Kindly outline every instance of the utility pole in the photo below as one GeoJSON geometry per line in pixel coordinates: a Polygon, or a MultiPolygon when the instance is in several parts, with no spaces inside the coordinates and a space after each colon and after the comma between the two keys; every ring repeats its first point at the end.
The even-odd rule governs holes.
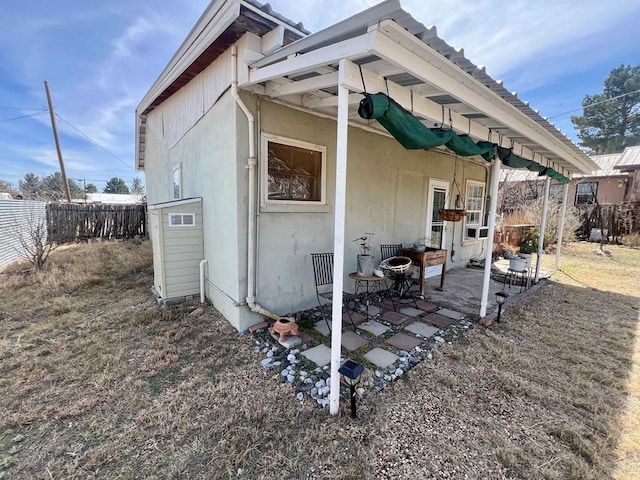
{"type": "Polygon", "coordinates": [[[48,82],[44,80],[45,89],[47,97],[52,126],[56,148],[60,166],[66,197],[68,202],[71,203],[71,196],[68,182],[65,169],[58,135],[57,126],[53,104],[51,96],[48,82]]]}
{"type": "Polygon", "coordinates": [[[86,183],[86,179],[82,178],[84,179],[79,179],[76,181],[82,181],[83,185],[84,197],[84,202],[86,205],[87,201],[86,183]]]}

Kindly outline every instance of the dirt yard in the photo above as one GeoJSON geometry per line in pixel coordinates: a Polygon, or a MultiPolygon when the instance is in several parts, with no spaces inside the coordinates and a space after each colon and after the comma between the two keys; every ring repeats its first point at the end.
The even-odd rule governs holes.
{"type": "Polygon", "coordinates": [[[577,244],[567,246],[562,270],[530,297],[505,311],[502,324],[489,328],[477,326],[458,341],[435,351],[434,362],[421,363],[383,393],[369,396],[358,410],[359,418],[335,417],[307,402],[296,402],[293,388],[260,367],[252,336],[236,334],[212,307],[195,316],[196,304],[160,309],[149,294],[152,278],[150,244],[118,242],[62,247],[53,253],[44,272],[36,274],[25,267],[13,267],[0,274],[0,479],[150,478],[331,479],[491,479],[637,479],[640,468],[640,251],[609,246],[612,256],[595,256],[595,245],[577,244]]]}

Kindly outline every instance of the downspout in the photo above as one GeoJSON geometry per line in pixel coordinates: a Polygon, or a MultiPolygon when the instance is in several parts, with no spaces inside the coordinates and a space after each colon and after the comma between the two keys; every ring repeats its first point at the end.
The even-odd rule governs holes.
{"type": "Polygon", "coordinates": [[[200,274],[200,303],[205,303],[206,299],[205,292],[205,267],[208,263],[208,259],[204,259],[200,262],[199,266],[200,274]]]}
{"type": "Polygon", "coordinates": [[[248,122],[248,126],[249,138],[248,137],[249,154],[246,167],[249,175],[248,184],[248,218],[247,233],[248,237],[247,246],[247,292],[246,301],[248,306],[253,312],[278,321],[281,317],[265,309],[255,302],[256,225],[257,221],[256,208],[257,162],[255,154],[254,117],[240,97],[238,93],[238,76],[237,45],[233,44],[231,48],[232,50],[232,66],[231,71],[232,75],[231,92],[233,98],[246,117],[248,122]]]}

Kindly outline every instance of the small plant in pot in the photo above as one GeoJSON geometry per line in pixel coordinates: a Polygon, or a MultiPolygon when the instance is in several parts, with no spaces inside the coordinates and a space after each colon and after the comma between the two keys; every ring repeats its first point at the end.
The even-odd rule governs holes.
{"type": "Polygon", "coordinates": [[[364,276],[372,276],[374,273],[374,264],[373,257],[370,253],[372,249],[370,245],[370,237],[373,233],[364,233],[366,234],[352,241],[357,242],[359,247],[360,253],[357,257],[357,274],[364,276]]]}
{"type": "Polygon", "coordinates": [[[529,267],[531,263],[532,254],[536,248],[535,245],[534,240],[531,235],[526,235],[520,245],[519,253],[519,257],[526,259],[526,266],[529,267]]]}

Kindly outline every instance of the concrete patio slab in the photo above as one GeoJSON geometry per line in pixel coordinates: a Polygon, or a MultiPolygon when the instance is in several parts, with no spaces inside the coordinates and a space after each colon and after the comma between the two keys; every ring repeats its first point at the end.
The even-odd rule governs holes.
{"type": "Polygon", "coordinates": [[[456,320],[460,320],[465,316],[461,313],[450,309],[444,308],[437,310],[435,313],[439,315],[445,316],[452,319],[456,320]]]}
{"type": "Polygon", "coordinates": [[[394,311],[388,311],[383,314],[382,318],[386,321],[394,325],[401,325],[405,323],[410,317],[394,311]]]}
{"type": "Polygon", "coordinates": [[[325,320],[320,320],[314,324],[314,329],[324,336],[329,336],[330,334],[330,330],[325,320]]]}
{"type": "Polygon", "coordinates": [[[380,368],[385,368],[392,364],[400,358],[391,352],[390,352],[379,347],[376,347],[370,351],[365,354],[365,358],[375,365],[380,368]]]}
{"type": "Polygon", "coordinates": [[[408,335],[403,333],[398,333],[386,340],[386,344],[387,343],[401,350],[410,351],[418,345],[422,343],[422,341],[413,336],[408,335]]]}
{"type": "Polygon", "coordinates": [[[281,345],[285,348],[290,349],[294,348],[302,343],[302,338],[299,336],[287,336],[283,341],[279,341],[280,336],[276,334],[271,336],[281,345]]]}
{"type": "Polygon", "coordinates": [[[445,329],[457,322],[454,319],[434,313],[429,313],[422,317],[422,320],[437,326],[441,329],[445,329]]]}
{"type": "Polygon", "coordinates": [[[428,338],[438,333],[440,329],[436,327],[426,324],[422,322],[415,322],[405,327],[405,329],[417,335],[421,335],[423,337],[428,338]]]}
{"type": "Polygon", "coordinates": [[[434,303],[423,300],[417,300],[416,303],[419,309],[420,309],[426,312],[431,312],[437,310],[439,307],[434,303]]]}
{"type": "Polygon", "coordinates": [[[331,359],[331,349],[323,344],[316,346],[300,353],[320,367],[329,364],[331,359]]]}
{"type": "Polygon", "coordinates": [[[382,324],[373,320],[362,324],[358,326],[358,328],[369,332],[373,334],[374,336],[378,336],[384,334],[390,328],[382,324]]]}
{"type": "Polygon", "coordinates": [[[369,343],[369,341],[356,333],[351,331],[347,331],[342,334],[341,341],[342,347],[349,351],[354,351],[369,343]]]}
{"type": "Polygon", "coordinates": [[[407,308],[402,308],[400,309],[400,313],[409,317],[416,317],[424,314],[426,312],[425,311],[411,307],[405,307],[407,308]]]}

